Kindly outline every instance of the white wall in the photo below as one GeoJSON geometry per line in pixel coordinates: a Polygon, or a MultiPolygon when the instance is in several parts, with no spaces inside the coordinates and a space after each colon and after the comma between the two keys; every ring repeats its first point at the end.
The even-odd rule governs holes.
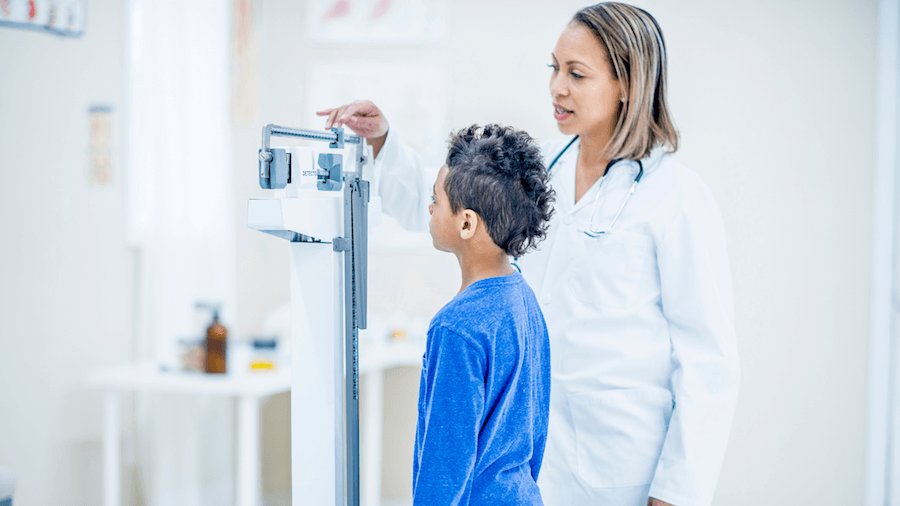
{"type": "Polygon", "coordinates": [[[125,243],[124,196],[122,157],[123,81],[123,6],[121,0],[91,0],[84,38],[77,39],[0,27],[0,466],[11,467],[17,475],[16,505],[101,504],[100,432],[102,407],[100,394],[84,388],[87,370],[126,361],[131,357],[133,260],[125,243]],[[113,181],[105,186],[92,186],[88,178],[88,107],[96,103],[113,105],[113,181]]]}
{"type": "MultiPolygon", "coordinates": [[[[741,395],[715,503],[732,505],[817,503],[843,506],[862,503],[871,244],[873,162],[875,11],[874,1],[810,0],[739,2],[647,0],[637,4],[655,15],[664,30],[669,51],[670,101],[683,141],[676,156],[704,178],[715,194],[725,219],[734,279],[737,327],[743,370],[741,395]]],[[[446,39],[433,46],[331,48],[312,45],[303,36],[305,13],[301,3],[269,1],[263,7],[263,122],[294,124],[311,113],[303,109],[304,75],[311,61],[362,58],[378,62],[439,62],[448,70],[448,130],[477,122],[501,122],[525,129],[542,140],[557,137],[547,90],[549,56],[558,35],[582,1],[455,0],[449,3],[446,39]]],[[[386,309],[404,306],[429,317],[455,290],[458,276],[452,261],[438,254],[373,252],[371,306],[386,309]],[[408,288],[411,280],[426,280],[414,288],[408,288]]],[[[392,409],[403,416],[385,420],[385,496],[409,496],[413,421],[416,369],[392,371],[392,409]]],[[[268,280],[242,277],[241,294],[254,294],[255,308],[242,307],[245,329],[260,319],[266,289],[275,278],[276,298],[286,298],[283,284],[267,265],[268,280]]],[[[277,242],[245,234],[241,268],[264,258],[287,266],[277,242]]],[[[247,134],[245,163],[234,163],[246,195],[254,193],[253,154],[258,143],[258,128],[247,134]]]]}

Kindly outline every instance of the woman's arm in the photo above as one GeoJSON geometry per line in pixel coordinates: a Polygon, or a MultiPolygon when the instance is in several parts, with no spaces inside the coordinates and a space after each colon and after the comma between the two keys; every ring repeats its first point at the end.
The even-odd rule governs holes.
{"type": "Polygon", "coordinates": [[[382,210],[395,219],[405,228],[412,231],[428,231],[428,204],[431,193],[430,184],[425,175],[424,164],[416,152],[402,143],[399,132],[391,128],[380,109],[370,101],[356,101],[336,108],[323,110],[316,113],[321,116],[327,116],[325,128],[346,126],[359,135],[363,136],[373,148],[375,159],[375,169],[379,174],[379,195],[382,199],[382,210]]]}
{"type": "Polygon", "coordinates": [[[707,506],[711,503],[725,451],[734,412],[740,375],[734,326],[732,288],[722,219],[709,189],[691,173],[683,183],[680,207],[657,251],[663,312],[667,320],[672,347],[672,358],[675,366],[671,382],[675,400],[666,438],[650,490],[650,496],[678,506],[707,506]]]}

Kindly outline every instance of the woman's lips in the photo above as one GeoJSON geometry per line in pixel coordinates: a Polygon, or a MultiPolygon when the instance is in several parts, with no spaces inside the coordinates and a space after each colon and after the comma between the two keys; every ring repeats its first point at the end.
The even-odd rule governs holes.
{"type": "Polygon", "coordinates": [[[562,121],[570,117],[574,113],[561,107],[557,104],[554,104],[554,116],[557,121],[562,121]]]}

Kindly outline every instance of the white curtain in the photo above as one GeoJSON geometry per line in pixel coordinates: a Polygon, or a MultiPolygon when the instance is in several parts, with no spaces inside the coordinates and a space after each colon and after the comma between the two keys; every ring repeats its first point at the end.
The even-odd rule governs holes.
{"type": "MultiPolygon", "coordinates": [[[[127,13],[128,41],[126,100],[128,238],[139,251],[137,320],[139,358],[175,367],[178,356],[177,339],[199,337],[208,322],[201,321],[195,303],[202,300],[222,303],[222,318],[231,336],[235,335],[236,274],[233,176],[230,163],[229,84],[230,26],[230,2],[223,0],[130,0],[127,13]]],[[[227,505],[233,503],[233,404],[227,399],[168,394],[137,398],[138,461],[150,505],[227,505]]]]}

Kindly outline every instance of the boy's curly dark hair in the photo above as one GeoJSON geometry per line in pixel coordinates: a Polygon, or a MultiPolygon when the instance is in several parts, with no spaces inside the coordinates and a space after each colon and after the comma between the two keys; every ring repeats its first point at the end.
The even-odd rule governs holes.
{"type": "Polygon", "coordinates": [[[526,132],[494,124],[487,124],[483,128],[473,125],[451,134],[446,162],[449,170],[444,183],[451,209],[454,214],[461,209],[470,209],[476,212],[485,223],[487,231],[494,242],[509,255],[517,258],[534,248],[545,238],[553,210],[552,205],[555,200],[555,193],[549,186],[549,173],[544,165],[539,147],[526,132]]]}

